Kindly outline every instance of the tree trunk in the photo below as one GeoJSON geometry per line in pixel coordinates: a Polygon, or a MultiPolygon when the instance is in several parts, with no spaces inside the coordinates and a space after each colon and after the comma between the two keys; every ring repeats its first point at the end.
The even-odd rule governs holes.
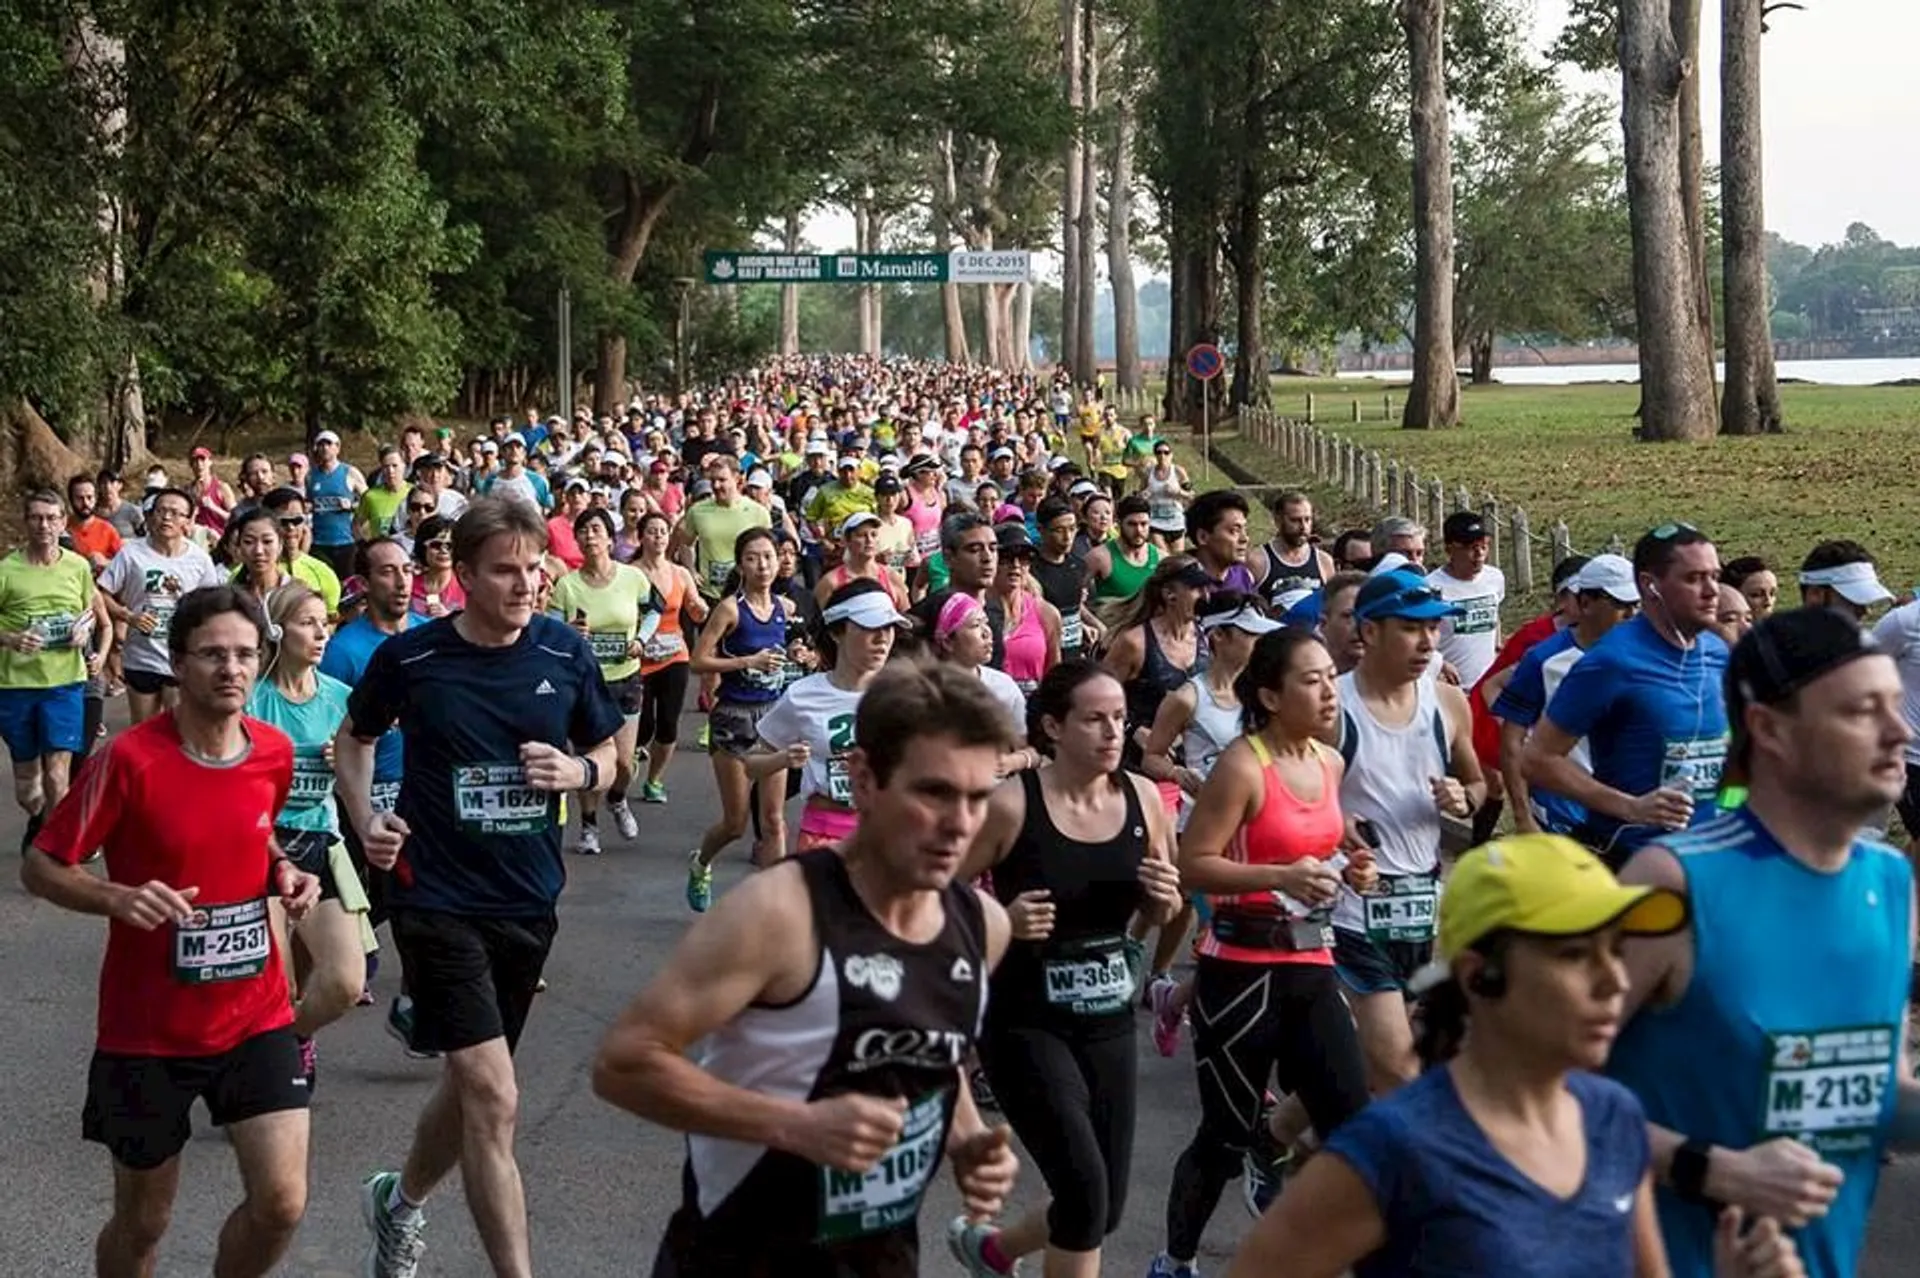
{"type": "Polygon", "coordinates": [[[1403,415],[1403,426],[1412,429],[1446,428],[1459,424],[1459,389],[1452,327],[1454,275],[1453,254],[1454,214],[1444,46],[1445,0],[1401,0],[1399,16],[1406,32],[1410,54],[1415,254],[1415,313],[1412,374],[1403,415]]]}
{"type": "Polygon", "coordinates": [[[1184,262],[1181,248],[1185,218],[1179,199],[1175,197],[1169,204],[1168,237],[1170,256],[1169,307],[1165,369],[1165,381],[1160,414],[1163,421],[1176,421],[1181,410],[1185,387],[1181,340],[1186,328],[1185,310],[1187,305],[1184,262]]]}
{"type": "MultiPolygon", "coordinates": [[[[884,352],[884,293],[882,284],[875,282],[865,286],[870,301],[871,325],[871,342],[863,353],[878,359],[884,352]]],[[[876,206],[868,206],[867,253],[880,253],[886,214],[876,206]]]]}
{"type": "MultiPolygon", "coordinates": [[[[800,351],[799,321],[800,307],[799,285],[787,282],[781,288],[779,352],[783,355],[794,355],[800,351]]],[[[798,253],[801,241],[801,218],[798,210],[790,210],[785,217],[783,245],[788,254],[798,253]]]]}
{"type": "Polygon", "coordinates": [[[1107,254],[1113,304],[1116,388],[1128,392],[1138,392],[1143,386],[1138,327],[1137,294],[1131,258],[1132,158],[1133,114],[1128,94],[1116,94],[1114,139],[1108,157],[1107,254]]]}
{"type": "Polygon", "coordinates": [[[1015,372],[1032,371],[1032,352],[1031,331],[1033,292],[1031,281],[1023,281],[1016,285],[1013,307],[1012,343],[1014,350],[1015,361],[1012,366],[1015,372]]]}
{"type": "Polygon", "coordinates": [[[1082,78],[1080,0],[1060,0],[1060,31],[1062,75],[1068,109],[1075,117],[1063,156],[1062,209],[1062,322],[1061,345],[1054,362],[1078,376],[1074,366],[1079,347],[1081,270],[1083,258],[1080,249],[1081,205],[1089,197],[1083,189],[1083,167],[1085,106],[1082,78]]]}
{"type": "Polygon", "coordinates": [[[1095,0],[1082,0],[1081,60],[1083,68],[1081,90],[1083,103],[1079,224],[1076,237],[1079,257],[1074,378],[1083,385],[1093,385],[1099,380],[1096,335],[1097,255],[1098,248],[1097,217],[1098,149],[1092,123],[1100,104],[1098,78],[1098,44],[1094,6],[1095,0]]]}
{"type": "Polygon", "coordinates": [[[1701,0],[1670,0],[1670,22],[1677,54],[1690,72],[1682,79],[1679,96],[1681,192],[1686,219],[1694,323],[1702,329],[1704,345],[1709,354],[1708,384],[1714,386],[1712,353],[1716,346],[1711,285],[1708,272],[1704,194],[1704,150],[1700,88],[1701,0]]]}
{"type": "Polygon", "coordinates": [[[1186,375],[1185,352],[1198,343],[1217,343],[1221,336],[1221,282],[1218,243],[1210,225],[1186,224],[1175,251],[1173,294],[1178,304],[1175,314],[1175,339],[1169,354],[1169,420],[1179,420],[1198,427],[1203,394],[1213,394],[1215,409],[1218,405],[1217,382],[1203,383],[1186,375]]]}
{"type": "Polygon", "coordinates": [[[1477,335],[1470,339],[1470,373],[1471,383],[1476,386],[1489,385],[1493,380],[1494,356],[1496,334],[1489,332],[1477,335]]]}
{"type": "Polygon", "coordinates": [[[1666,0],[1622,0],[1620,42],[1623,73],[1623,113],[1641,384],[1641,438],[1656,440],[1705,439],[1714,434],[1715,414],[1711,345],[1696,322],[1696,302],[1681,170],[1682,123],[1679,98],[1684,81],[1694,73],[1677,52],[1666,0]]]}
{"type": "MultiPolygon", "coordinates": [[[[876,325],[874,310],[874,290],[872,285],[859,285],[856,292],[859,352],[871,355],[877,346],[876,325]]],[[[867,199],[863,198],[854,204],[855,254],[865,254],[873,251],[869,241],[869,227],[867,199]]]]}
{"type": "MultiPolygon", "coordinates": [[[[1229,245],[1230,264],[1234,272],[1236,313],[1233,367],[1228,403],[1235,409],[1269,404],[1262,320],[1264,285],[1264,200],[1266,192],[1259,161],[1267,142],[1265,102],[1256,95],[1248,104],[1243,115],[1243,144],[1235,194],[1234,223],[1229,245]]],[[[1256,54],[1250,54],[1249,84],[1257,84],[1260,71],[1256,54]]]]}
{"type": "MultiPolygon", "coordinates": [[[[951,136],[949,132],[937,146],[934,204],[931,217],[935,250],[943,256],[951,252],[953,244],[952,224],[958,199],[956,174],[953,161],[951,136]]],[[[941,285],[942,313],[946,358],[951,362],[965,364],[971,359],[959,284],[947,282],[941,285]]]]}
{"type": "MultiPolygon", "coordinates": [[[[623,204],[607,264],[607,278],[618,290],[630,288],[659,221],[678,189],[677,185],[650,187],[642,185],[634,175],[626,174],[624,181],[623,204]]],[[[597,339],[598,356],[594,384],[594,411],[596,416],[622,416],[628,397],[626,362],[627,340],[624,332],[610,330],[602,332],[597,339]]]]}
{"type": "Polygon", "coordinates": [[[1763,0],[1723,0],[1721,174],[1726,382],[1720,407],[1720,432],[1731,435],[1779,433],[1782,423],[1770,327],[1770,298],[1765,246],[1761,96],[1763,0]]]}

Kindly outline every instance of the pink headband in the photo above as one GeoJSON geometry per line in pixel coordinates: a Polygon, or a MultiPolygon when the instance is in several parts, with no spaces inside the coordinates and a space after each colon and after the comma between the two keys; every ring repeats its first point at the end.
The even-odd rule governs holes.
{"type": "Polygon", "coordinates": [[[945,640],[970,620],[974,612],[982,611],[982,605],[974,596],[958,591],[944,603],[938,616],[934,632],[937,639],[945,640]]]}

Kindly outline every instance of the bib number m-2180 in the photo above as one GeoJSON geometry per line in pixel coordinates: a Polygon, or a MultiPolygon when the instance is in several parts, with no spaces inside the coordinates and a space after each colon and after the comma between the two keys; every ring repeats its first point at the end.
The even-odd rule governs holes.
{"type": "Polygon", "coordinates": [[[1361,896],[1368,936],[1375,941],[1422,943],[1433,940],[1435,933],[1438,892],[1436,881],[1432,875],[1382,876],[1379,891],[1361,896]]]}

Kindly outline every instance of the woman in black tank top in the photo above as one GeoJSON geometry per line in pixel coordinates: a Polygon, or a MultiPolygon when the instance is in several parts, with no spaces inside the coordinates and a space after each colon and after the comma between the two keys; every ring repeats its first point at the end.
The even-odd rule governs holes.
{"type": "Polygon", "coordinates": [[[991,870],[995,895],[1010,908],[1014,940],[993,982],[980,1055],[1003,1112],[1037,1164],[1053,1198],[1048,1207],[1002,1230],[958,1220],[949,1229],[949,1243],[961,1263],[1007,1272],[1017,1257],[1047,1248],[1049,1273],[1097,1274],[1103,1238],[1117,1227],[1125,1201],[1133,1138],[1136,1068],[1131,1006],[1137,979],[1126,948],[1127,929],[1137,914],[1164,922],[1180,905],[1171,825],[1149,781],[1120,769],[1127,706],[1120,684],[1099,666],[1078,660],[1055,666],[1029,700],[1032,744],[1053,757],[1047,767],[1003,781],[960,876],[964,879],[991,870]]]}

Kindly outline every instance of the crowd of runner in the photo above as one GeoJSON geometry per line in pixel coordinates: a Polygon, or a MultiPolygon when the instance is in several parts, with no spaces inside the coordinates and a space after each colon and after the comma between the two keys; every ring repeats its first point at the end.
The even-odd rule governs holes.
{"type": "Polygon", "coordinates": [[[1255,546],[1242,493],[1196,489],[1165,438],[1062,380],[939,364],[795,357],[684,397],[637,396],[623,418],[499,418],[471,438],[409,426],[364,474],[323,430],[305,455],[247,457],[230,485],[200,448],[180,481],[156,467],[136,498],[111,471],[24,496],[26,544],[0,562],[0,730],[12,754],[26,888],[61,907],[111,918],[82,1130],[111,1155],[114,1205],[95,1249],[100,1274],[153,1273],[197,1100],[230,1135],[246,1194],[221,1233],[218,1274],[269,1273],[303,1218],[317,1036],[370,992],[383,945],[403,976],[386,1024],[408,1053],[443,1061],[403,1158],[362,1183],[369,1278],[410,1278],[423,1263],[427,1201],[455,1169],[494,1273],[534,1271],[516,1151],[516,1048],[541,991],[568,854],[684,855],[689,924],[671,959],[608,1032],[593,1077],[606,1102],[688,1136],[684,1202],[661,1230],[655,1275],[915,1275],[922,1195],[945,1161],[967,1207],[945,1238],[962,1273],[1187,1277],[1228,1184],[1257,1218],[1231,1275],[1853,1275],[1883,1159],[1920,1141],[1920,1090],[1906,1053],[1914,921],[1912,871],[1885,831],[1920,821],[1920,602],[1895,603],[1864,546],[1827,540],[1802,559],[1785,608],[1779,572],[1678,521],[1649,529],[1631,549],[1555,564],[1552,608],[1507,634],[1507,589],[1477,514],[1450,515],[1430,564],[1425,527],[1401,517],[1324,538],[1304,492],[1272,499],[1273,540],[1255,546]],[[1190,1037],[1198,1100],[1193,1134],[1173,1170],[1159,1255],[1102,1258],[1129,1202],[1140,1018],[1165,1057],[1190,1037]],[[720,799],[697,848],[662,849],[647,829],[690,716],[720,799]],[[743,840],[757,872],[716,898],[713,865],[743,840]],[[124,694],[132,726],[109,736],[103,706],[124,694]],[[1039,1209],[1001,1218],[1016,1181],[1039,1209]]]}

